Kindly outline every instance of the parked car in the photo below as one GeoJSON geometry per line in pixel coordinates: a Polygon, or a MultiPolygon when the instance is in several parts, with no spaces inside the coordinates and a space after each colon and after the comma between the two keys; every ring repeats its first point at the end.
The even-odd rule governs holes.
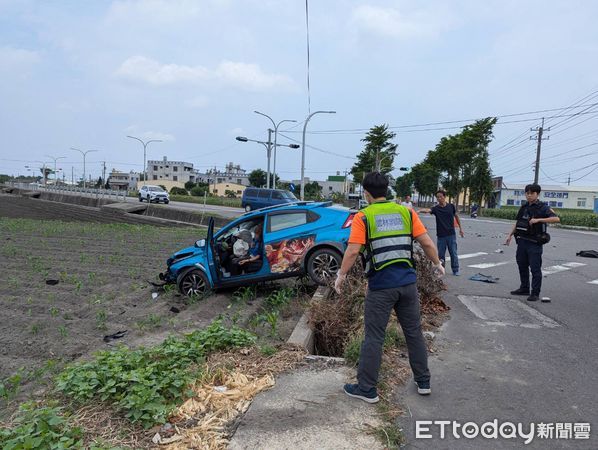
{"type": "Polygon", "coordinates": [[[166,283],[175,283],[182,294],[189,296],[204,296],[211,290],[226,287],[241,286],[263,281],[300,276],[307,273],[313,281],[319,284],[326,284],[337,275],[349,237],[351,224],[356,211],[330,202],[297,202],[292,204],[273,206],[246,213],[214,233],[214,221],[210,219],[206,239],[199,240],[194,245],[174,253],[167,261],[167,270],[159,276],[166,283]],[[239,239],[250,240],[260,236],[258,228],[263,230],[259,263],[250,271],[244,271],[238,275],[231,275],[230,265],[233,258],[237,257],[237,249],[248,246],[235,245],[239,239]]]}
{"type": "Polygon", "coordinates": [[[270,206],[282,204],[286,204],[298,201],[294,194],[286,190],[249,187],[243,193],[241,206],[248,212],[254,210],[270,206]]]}
{"type": "Polygon", "coordinates": [[[162,187],[153,185],[145,185],[140,188],[138,196],[141,203],[145,199],[148,203],[155,202],[159,203],[163,202],[168,205],[169,201],[169,194],[162,187]]]}

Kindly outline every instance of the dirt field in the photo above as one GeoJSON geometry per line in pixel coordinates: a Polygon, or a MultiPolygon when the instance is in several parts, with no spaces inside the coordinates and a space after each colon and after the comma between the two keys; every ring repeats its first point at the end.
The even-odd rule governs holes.
{"type": "MultiPolygon", "coordinates": [[[[172,252],[192,243],[204,235],[202,229],[156,227],[147,225],[115,224],[42,220],[44,210],[37,209],[30,214],[35,219],[6,217],[3,204],[0,208],[0,348],[0,383],[17,372],[21,373],[20,389],[11,400],[21,400],[42,387],[42,380],[65,363],[100,349],[122,344],[134,346],[161,342],[170,333],[190,331],[204,327],[220,314],[245,325],[260,307],[260,298],[279,285],[259,289],[257,297],[251,301],[235,301],[232,291],[218,293],[204,300],[190,304],[174,290],[156,290],[145,280],[156,280],[156,275],[165,268],[165,260],[172,252]],[[103,337],[126,330],[124,337],[105,343],[103,337]],[[59,281],[53,285],[47,284],[48,280],[59,281]],[[153,299],[152,292],[159,294],[153,299]]],[[[289,333],[301,311],[297,309],[280,318],[279,336],[289,333]]],[[[54,205],[46,216],[54,218],[60,208],[54,205]]],[[[0,398],[0,418],[6,404],[0,398]]]]}

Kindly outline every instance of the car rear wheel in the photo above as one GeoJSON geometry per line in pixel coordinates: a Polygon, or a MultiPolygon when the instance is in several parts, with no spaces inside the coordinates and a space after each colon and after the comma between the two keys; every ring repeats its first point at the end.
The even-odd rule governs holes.
{"type": "Polygon", "coordinates": [[[328,248],[322,248],[311,254],[307,263],[307,272],[311,279],[316,283],[320,285],[326,285],[333,280],[341,265],[342,257],[338,251],[328,248]]]}
{"type": "Polygon", "coordinates": [[[148,203],[151,203],[151,199],[149,195],[147,195],[146,199],[148,203]]]}
{"type": "Polygon", "coordinates": [[[246,205],[245,207],[245,211],[248,212],[250,212],[252,208],[251,207],[250,205],[246,205]]]}
{"type": "Polygon", "coordinates": [[[143,199],[141,195],[139,195],[139,202],[143,202],[143,199]]]}
{"type": "Polygon", "coordinates": [[[209,282],[204,272],[198,269],[193,269],[182,273],[177,278],[177,285],[180,292],[186,296],[192,298],[203,298],[209,291],[209,282]]]}
{"type": "Polygon", "coordinates": [[[169,203],[169,200],[165,200],[164,203],[167,204],[169,203]]]}

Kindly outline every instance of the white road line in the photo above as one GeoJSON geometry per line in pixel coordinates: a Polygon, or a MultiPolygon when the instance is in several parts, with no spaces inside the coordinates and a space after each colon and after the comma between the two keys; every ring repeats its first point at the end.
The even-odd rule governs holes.
{"type": "Polygon", "coordinates": [[[472,265],[468,265],[468,267],[480,269],[485,269],[489,268],[508,264],[513,262],[515,261],[502,261],[504,262],[490,263],[484,263],[472,265]]]}
{"type": "MultiPolygon", "coordinates": [[[[480,256],[488,255],[488,253],[482,252],[478,252],[476,253],[468,254],[458,255],[459,260],[471,258],[475,257],[480,256]]],[[[450,260],[450,256],[447,256],[446,261],[450,260]]]]}
{"type": "Polygon", "coordinates": [[[586,283],[590,284],[594,284],[598,285],[598,279],[596,280],[589,281],[586,283]]]}
{"type": "Polygon", "coordinates": [[[561,265],[557,265],[548,267],[542,269],[542,272],[543,276],[568,270],[577,267],[585,266],[586,265],[582,263],[570,262],[572,263],[565,263],[561,265]]]}

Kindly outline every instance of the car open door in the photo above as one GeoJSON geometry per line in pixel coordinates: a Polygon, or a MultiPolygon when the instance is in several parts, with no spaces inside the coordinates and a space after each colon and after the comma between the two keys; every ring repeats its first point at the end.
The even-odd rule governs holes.
{"type": "Polygon", "coordinates": [[[210,217],[208,227],[206,239],[206,258],[208,266],[212,280],[218,280],[216,269],[216,265],[214,260],[216,252],[214,246],[214,221],[213,217],[210,217]]]}

